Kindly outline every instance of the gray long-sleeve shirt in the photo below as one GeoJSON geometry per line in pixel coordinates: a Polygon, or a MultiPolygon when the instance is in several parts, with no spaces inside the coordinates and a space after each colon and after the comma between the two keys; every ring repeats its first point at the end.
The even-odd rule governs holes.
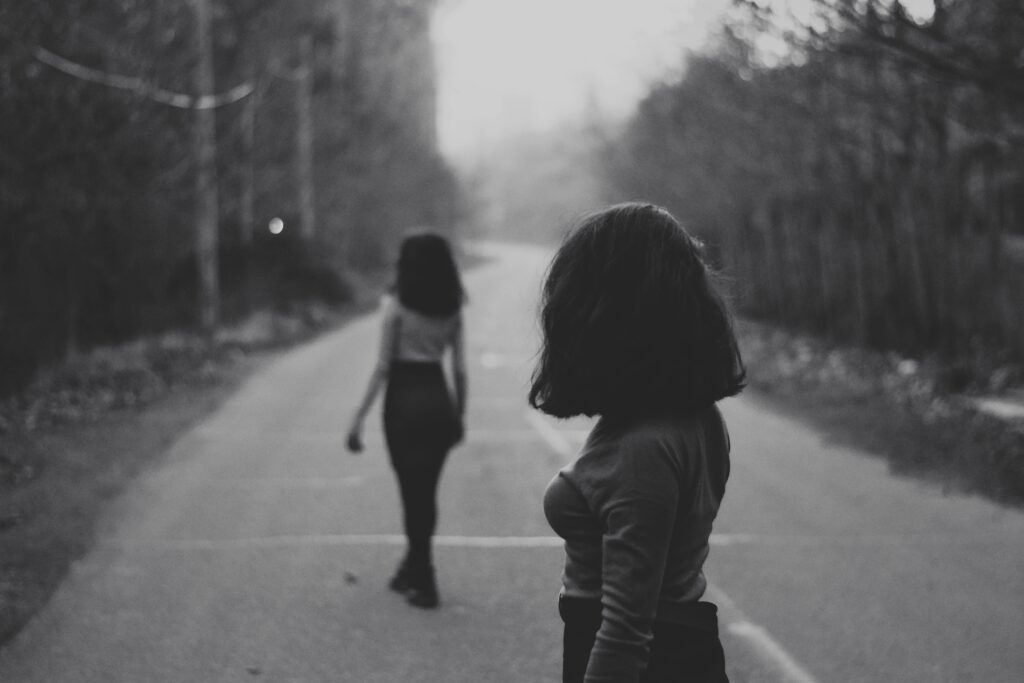
{"type": "Polygon", "coordinates": [[[602,621],[587,669],[585,683],[635,683],[647,667],[653,620],[676,621],[682,606],[700,599],[707,585],[701,568],[708,554],[708,541],[729,473],[729,437],[719,410],[714,406],[690,416],[623,421],[601,419],[591,432],[577,460],[560,471],[547,488],[544,499],[545,514],[554,531],[565,540],[566,557],[562,593],[567,596],[601,600],[602,621]]]}

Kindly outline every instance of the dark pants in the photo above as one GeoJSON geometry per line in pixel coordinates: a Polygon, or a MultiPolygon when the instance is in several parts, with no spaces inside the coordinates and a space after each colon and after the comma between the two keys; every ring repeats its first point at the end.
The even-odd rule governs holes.
{"type": "MultiPolygon", "coordinates": [[[[724,653],[718,636],[717,609],[712,603],[696,602],[681,620],[686,623],[654,622],[648,667],[645,674],[641,679],[642,683],[728,683],[724,661],[724,653]]],[[[601,605],[599,601],[563,597],[559,601],[559,611],[564,623],[563,658],[563,683],[582,683],[601,620],[601,605]]]]}
{"type": "Polygon", "coordinates": [[[442,467],[447,454],[447,450],[410,450],[400,449],[392,454],[392,460],[398,481],[402,500],[404,528],[408,543],[408,550],[405,560],[406,567],[413,574],[428,572],[432,566],[431,539],[436,528],[437,514],[436,493],[442,467]]]}
{"type": "Polygon", "coordinates": [[[436,494],[443,464],[453,444],[458,427],[455,409],[439,363],[394,362],[390,371],[384,406],[384,427],[390,457],[398,482],[402,500],[405,531],[409,545],[405,565],[412,575],[428,574],[432,568],[431,541],[437,522],[436,494]]]}

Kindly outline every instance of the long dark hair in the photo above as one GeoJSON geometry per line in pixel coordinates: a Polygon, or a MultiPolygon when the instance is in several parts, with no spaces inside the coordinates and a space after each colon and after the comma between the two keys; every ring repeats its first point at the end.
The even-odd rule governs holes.
{"type": "Polygon", "coordinates": [[[686,232],[667,210],[650,204],[626,203],[585,216],[568,235],[550,265],[543,290],[541,320],[543,343],[529,395],[530,404],[558,418],[585,415],[640,417],[697,410],[743,390],[746,375],[725,302],[714,287],[712,274],[702,257],[702,244],[686,232]]]}
{"type": "Polygon", "coordinates": [[[406,235],[401,245],[397,267],[397,281],[395,287],[399,301],[403,306],[429,316],[440,317],[452,315],[461,308],[465,297],[459,273],[448,242],[442,235],[425,230],[417,230],[406,235]]]}

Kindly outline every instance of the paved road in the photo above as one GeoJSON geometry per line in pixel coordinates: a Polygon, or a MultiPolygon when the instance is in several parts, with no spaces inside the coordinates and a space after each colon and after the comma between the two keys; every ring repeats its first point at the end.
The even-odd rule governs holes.
{"type": "MultiPolygon", "coordinates": [[[[470,433],[445,470],[437,555],[443,606],[436,612],[415,611],[383,585],[401,553],[398,501],[377,430],[368,434],[368,452],[353,458],[340,449],[346,422],[366,379],[377,334],[373,316],[287,354],[250,381],[217,413],[174,445],[163,467],[140,480],[111,512],[98,549],[77,565],[51,603],[0,655],[0,681],[14,683],[271,681],[338,682],[557,682],[561,627],[554,609],[562,554],[543,518],[539,499],[548,480],[578,447],[587,426],[584,422],[555,423],[524,410],[523,400],[534,342],[533,311],[544,255],[521,247],[493,251],[496,261],[471,273],[469,319],[471,386],[470,433]]],[[[830,445],[813,431],[774,414],[754,396],[725,403],[734,443],[734,471],[708,568],[713,597],[722,607],[725,646],[733,682],[1019,682],[1024,667],[1024,515],[889,475],[879,460],[830,445]]]]}

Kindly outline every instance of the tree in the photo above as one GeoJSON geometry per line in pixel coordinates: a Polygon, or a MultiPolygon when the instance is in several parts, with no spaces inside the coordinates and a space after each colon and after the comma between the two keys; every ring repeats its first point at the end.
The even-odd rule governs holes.
{"type": "Polygon", "coordinates": [[[424,221],[447,227],[454,219],[455,183],[436,150],[429,34],[430,4],[399,0],[206,0],[198,6],[173,0],[121,0],[113,4],[79,0],[38,0],[0,6],[0,394],[24,384],[39,363],[57,360],[78,349],[203,320],[196,305],[200,272],[220,274],[226,316],[240,315],[260,300],[242,294],[248,282],[231,263],[246,263],[257,250],[271,258],[298,258],[291,270],[327,269],[334,274],[347,265],[390,262],[390,251],[403,229],[424,221]],[[311,58],[300,49],[303,35],[312,39],[310,119],[312,174],[296,175],[296,87],[290,76],[311,58]],[[263,232],[254,240],[253,225],[281,215],[290,228],[296,224],[302,197],[313,198],[317,220],[312,243],[300,249],[273,249],[263,232]],[[208,5],[211,66],[197,87],[196,21],[192,9],[208,5]],[[196,94],[223,93],[204,115],[216,125],[214,134],[204,127],[203,156],[195,154],[196,94]],[[194,247],[196,197],[215,191],[218,200],[207,221],[201,250],[194,247]],[[196,156],[217,163],[196,165],[196,156]]]}
{"type": "Polygon", "coordinates": [[[815,15],[785,19],[762,3],[739,2],[745,11],[723,33],[716,52],[691,59],[685,78],[652,91],[608,155],[608,173],[612,184],[666,203],[710,238],[741,286],[740,301],[747,312],[862,343],[909,352],[939,351],[957,358],[976,357],[980,348],[999,361],[1024,358],[1024,274],[1006,258],[1005,237],[1020,230],[1024,109],[1020,91],[1024,76],[1013,46],[1024,44],[1024,15],[1017,1],[941,2],[930,17],[914,17],[898,2],[817,0],[815,15]],[[765,33],[789,40],[788,51],[765,53],[765,33]]]}

